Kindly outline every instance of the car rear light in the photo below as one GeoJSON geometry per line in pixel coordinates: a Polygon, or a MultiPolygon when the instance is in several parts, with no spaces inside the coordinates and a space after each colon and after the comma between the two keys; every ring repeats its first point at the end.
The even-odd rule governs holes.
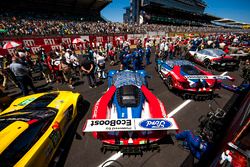
{"type": "Polygon", "coordinates": [[[35,123],[39,121],[37,119],[33,119],[27,122],[29,125],[30,125],[35,123]]]}
{"type": "Polygon", "coordinates": [[[235,151],[234,153],[233,151],[232,157],[232,161],[231,163],[232,167],[247,167],[247,157],[243,155],[237,151],[235,151]]]}
{"type": "Polygon", "coordinates": [[[53,124],[52,129],[55,130],[60,130],[60,125],[58,121],[57,121],[53,124]]]}

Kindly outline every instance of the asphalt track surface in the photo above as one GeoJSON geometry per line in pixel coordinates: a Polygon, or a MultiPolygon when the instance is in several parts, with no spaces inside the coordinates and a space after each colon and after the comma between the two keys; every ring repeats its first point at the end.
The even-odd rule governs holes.
{"type": "MultiPolygon", "coordinates": [[[[165,138],[160,146],[160,152],[155,151],[153,152],[145,152],[142,157],[140,156],[122,156],[121,154],[114,152],[108,152],[105,154],[100,151],[102,145],[100,141],[94,139],[91,133],[82,134],[82,128],[86,119],[90,118],[93,105],[103,94],[107,88],[107,80],[101,81],[100,80],[98,88],[91,89],[88,87],[87,78],[85,77],[76,83],[76,87],[73,91],[82,93],[83,98],[90,104],[84,110],[84,115],[79,122],[76,123],[76,128],[72,128],[71,132],[72,136],[66,136],[67,143],[62,147],[66,148],[63,155],[59,161],[59,166],[74,167],[96,167],[100,166],[129,167],[161,167],[165,166],[170,167],[178,167],[184,165],[189,155],[189,152],[182,149],[178,146],[178,143],[172,136],[165,138]],[[112,163],[105,163],[108,161],[112,163]]],[[[149,80],[149,89],[163,102],[168,113],[170,113],[178,107],[178,112],[174,113],[172,117],[174,118],[179,126],[180,130],[184,130],[189,129],[193,131],[197,130],[199,124],[198,120],[200,116],[210,112],[209,104],[213,101],[192,101],[188,102],[175,94],[175,93],[169,91],[155,70],[155,62],[150,65],[145,67],[145,69],[151,77],[149,80]]],[[[66,86],[68,85],[63,85],[54,83],[47,85],[44,80],[40,81],[36,81],[35,85],[39,87],[41,91],[60,90],[72,90],[66,86]]],[[[233,94],[226,90],[222,89],[215,92],[220,95],[215,100],[221,108],[226,104],[233,94]]],[[[225,81],[230,84],[239,85],[242,81],[239,71],[229,72],[223,72],[211,71],[215,74],[222,75],[220,74],[229,75],[235,79],[235,82],[225,81]]],[[[119,66],[110,67],[108,64],[106,70],[113,69],[118,69],[119,66]]],[[[9,90],[8,92],[13,95],[17,91],[9,90]]],[[[214,108],[219,107],[213,103],[213,104],[214,108]]]]}

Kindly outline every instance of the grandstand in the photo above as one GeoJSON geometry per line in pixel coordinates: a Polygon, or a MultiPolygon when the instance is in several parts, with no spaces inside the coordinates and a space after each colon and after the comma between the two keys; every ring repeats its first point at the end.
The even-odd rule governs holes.
{"type": "Polygon", "coordinates": [[[249,27],[250,23],[241,22],[230,19],[224,18],[223,19],[215,20],[212,22],[213,24],[221,26],[228,28],[238,28],[249,29],[250,25],[249,27]]]}
{"type": "Polygon", "coordinates": [[[128,22],[133,23],[149,23],[177,25],[181,25],[200,26],[205,23],[210,24],[212,20],[220,19],[221,18],[203,13],[206,7],[206,3],[201,0],[131,0],[130,8],[126,8],[126,12],[124,16],[128,22]]]}
{"type": "Polygon", "coordinates": [[[102,20],[103,21],[101,17],[100,11],[104,8],[110,3],[113,1],[111,0],[6,0],[2,1],[0,1],[0,9],[3,11],[20,11],[25,12],[23,11],[34,12],[42,12],[47,14],[50,13],[58,13],[64,15],[68,15],[72,16],[73,15],[81,17],[88,18],[92,21],[102,20]]]}

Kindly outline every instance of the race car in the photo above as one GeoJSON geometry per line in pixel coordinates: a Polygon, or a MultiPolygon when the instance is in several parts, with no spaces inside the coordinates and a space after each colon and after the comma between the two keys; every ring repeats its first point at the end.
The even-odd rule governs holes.
{"type": "Polygon", "coordinates": [[[204,50],[196,51],[189,51],[186,57],[189,60],[202,64],[207,67],[211,67],[210,66],[216,69],[238,69],[239,67],[239,61],[235,58],[226,54],[223,50],[219,49],[202,49],[204,50]]]}
{"type": "Polygon", "coordinates": [[[78,113],[82,112],[83,103],[83,99],[80,94],[67,91],[57,91],[55,92],[51,92],[35,94],[16,99],[9,107],[0,114],[0,161],[1,167],[8,166],[37,166],[48,166],[52,162],[52,158],[55,154],[65,134],[76,118],[78,113]]]}
{"type": "Polygon", "coordinates": [[[156,68],[158,73],[159,73],[161,78],[163,79],[169,90],[178,90],[183,93],[182,96],[186,99],[190,99],[203,100],[210,99],[214,97],[214,92],[215,90],[220,88],[221,83],[223,79],[233,80],[234,79],[228,76],[220,76],[214,75],[210,73],[199,68],[189,61],[185,60],[169,60],[165,61],[158,59],[156,63],[157,64],[156,68]]]}
{"type": "Polygon", "coordinates": [[[125,154],[137,154],[142,155],[145,150],[159,150],[159,145],[158,141],[167,135],[167,130],[177,130],[178,126],[173,118],[168,118],[163,104],[156,96],[151,93],[145,85],[148,85],[146,80],[147,76],[146,72],[142,70],[134,71],[127,70],[121,71],[111,70],[108,74],[108,90],[96,103],[93,108],[91,119],[87,120],[83,127],[83,133],[88,132],[93,132],[93,137],[102,141],[103,145],[101,150],[105,152],[111,150],[120,151],[125,154]]]}

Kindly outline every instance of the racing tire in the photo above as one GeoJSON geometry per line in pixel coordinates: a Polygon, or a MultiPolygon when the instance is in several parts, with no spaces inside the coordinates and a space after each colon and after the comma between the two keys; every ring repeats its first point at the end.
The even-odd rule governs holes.
{"type": "Polygon", "coordinates": [[[173,80],[171,76],[168,76],[166,80],[164,81],[169,90],[172,91],[174,87],[173,86],[173,80]]]}
{"type": "Polygon", "coordinates": [[[156,64],[155,69],[157,73],[158,71],[158,66],[156,64]]]}
{"type": "Polygon", "coordinates": [[[77,111],[77,115],[81,115],[80,116],[85,114],[84,111],[84,104],[85,102],[82,96],[80,95],[77,100],[76,107],[77,111]]]}
{"type": "Polygon", "coordinates": [[[209,59],[205,59],[203,62],[204,66],[207,68],[211,67],[211,61],[209,59]]]}
{"type": "Polygon", "coordinates": [[[185,56],[186,61],[187,60],[191,60],[191,58],[188,52],[185,56]]]}

